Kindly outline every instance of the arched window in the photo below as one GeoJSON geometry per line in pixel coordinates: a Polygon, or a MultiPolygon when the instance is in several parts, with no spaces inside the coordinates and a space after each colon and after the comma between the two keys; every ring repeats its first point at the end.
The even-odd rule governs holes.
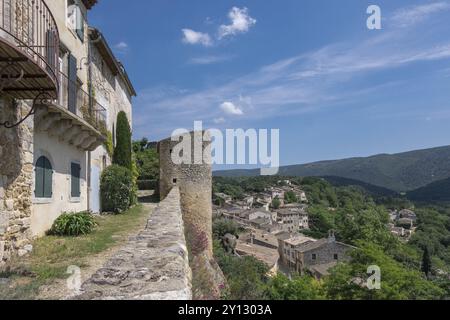
{"type": "Polygon", "coordinates": [[[35,198],[52,198],[52,194],[53,170],[50,162],[45,156],[41,156],[36,162],[35,175],[35,198]]]}

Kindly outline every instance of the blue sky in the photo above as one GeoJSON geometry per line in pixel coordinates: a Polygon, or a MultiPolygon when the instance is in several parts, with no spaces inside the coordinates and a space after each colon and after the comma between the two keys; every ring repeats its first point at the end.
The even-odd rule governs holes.
{"type": "Polygon", "coordinates": [[[125,4],[119,0],[101,0],[90,14],[90,23],[103,31],[118,57],[125,65],[138,93],[134,103],[134,138],[147,137],[151,140],[158,140],[169,136],[175,128],[192,128],[194,120],[202,120],[207,128],[280,128],[280,160],[282,165],[295,164],[321,160],[406,151],[450,144],[450,1],[432,1],[294,0],[213,1],[201,0],[130,0],[125,4]],[[366,9],[371,4],[379,5],[382,11],[382,30],[368,30],[366,9]]]}

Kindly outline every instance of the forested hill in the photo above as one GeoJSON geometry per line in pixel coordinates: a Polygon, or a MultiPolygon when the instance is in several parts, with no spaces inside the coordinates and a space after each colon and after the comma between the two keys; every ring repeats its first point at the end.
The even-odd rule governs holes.
{"type": "Polygon", "coordinates": [[[426,202],[450,202],[450,178],[434,182],[426,186],[407,193],[407,198],[413,201],[426,202]]]}
{"type": "MultiPolygon", "coordinates": [[[[405,192],[414,190],[420,188],[437,181],[450,178],[450,146],[419,150],[396,154],[382,154],[364,158],[352,158],[340,160],[325,161],[301,165],[288,166],[280,168],[279,176],[328,176],[341,177],[361,181],[376,186],[400,192],[405,192]]],[[[259,175],[259,170],[232,170],[230,171],[218,171],[214,172],[215,176],[233,177],[244,176],[255,176],[259,175]]]]}

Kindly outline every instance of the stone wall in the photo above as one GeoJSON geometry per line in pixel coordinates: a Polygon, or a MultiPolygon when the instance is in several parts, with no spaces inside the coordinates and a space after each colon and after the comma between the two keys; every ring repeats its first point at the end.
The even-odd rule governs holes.
{"type": "Polygon", "coordinates": [[[128,244],[116,254],[82,286],[82,294],[77,299],[86,300],[190,300],[192,296],[191,282],[192,278],[185,238],[180,202],[180,194],[178,188],[174,188],[160,204],[151,215],[145,230],[129,240],[128,244]]]}
{"type": "MultiPolygon", "coordinates": [[[[204,136],[204,132],[193,132],[181,136],[183,139],[189,139],[191,144],[191,155],[190,163],[174,164],[172,160],[172,153],[176,152],[179,141],[174,141],[170,138],[159,142],[158,147],[160,159],[160,195],[162,199],[168,194],[173,187],[179,187],[181,196],[181,204],[184,222],[187,233],[188,244],[195,255],[205,252],[211,259],[213,255],[212,234],[212,170],[210,158],[211,154],[207,152],[209,143],[203,141],[204,136]],[[199,148],[204,155],[202,164],[195,164],[194,159],[195,147],[199,148]]],[[[204,139],[208,141],[208,135],[204,139]]]]}
{"type": "MultiPolygon", "coordinates": [[[[34,128],[33,117],[31,117],[18,127],[9,129],[4,127],[0,127],[0,267],[15,254],[24,255],[32,250],[30,242],[31,235],[30,230],[30,223],[32,199],[33,181],[33,134],[34,128]]],[[[23,103],[16,105],[13,100],[5,97],[0,97],[0,121],[8,121],[14,123],[29,111],[29,106],[23,103]]]]}
{"type": "Polygon", "coordinates": [[[308,267],[320,264],[328,264],[334,262],[342,262],[349,261],[350,257],[349,252],[355,248],[348,245],[333,241],[330,241],[319,247],[304,253],[303,258],[303,266],[308,267]],[[337,261],[334,257],[336,253],[338,257],[337,261]],[[311,258],[314,253],[316,259],[311,258]]]}

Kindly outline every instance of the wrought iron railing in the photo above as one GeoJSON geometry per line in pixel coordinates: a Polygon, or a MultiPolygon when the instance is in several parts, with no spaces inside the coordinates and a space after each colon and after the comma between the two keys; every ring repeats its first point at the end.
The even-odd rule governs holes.
{"type": "Polygon", "coordinates": [[[57,87],[57,74],[59,59],[59,35],[56,22],[51,12],[43,0],[0,0],[0,37],[7,42],[12,44],[15,48],[24,53],[39,66],[43,70],[47,72],[57,87]]]}
{"type": "Polygon", "coordinates": [[[81,88],[80,84],[72,81],[63,73],[59,72],[59,78],[58,80],[60,87],[57,103],[60,106],[81,118],[87,122],[96,129],[103,134],[107,134],[107,125],[106,108],[99,104],[94,97],[90,97],[88,93],[81,88]]]}

